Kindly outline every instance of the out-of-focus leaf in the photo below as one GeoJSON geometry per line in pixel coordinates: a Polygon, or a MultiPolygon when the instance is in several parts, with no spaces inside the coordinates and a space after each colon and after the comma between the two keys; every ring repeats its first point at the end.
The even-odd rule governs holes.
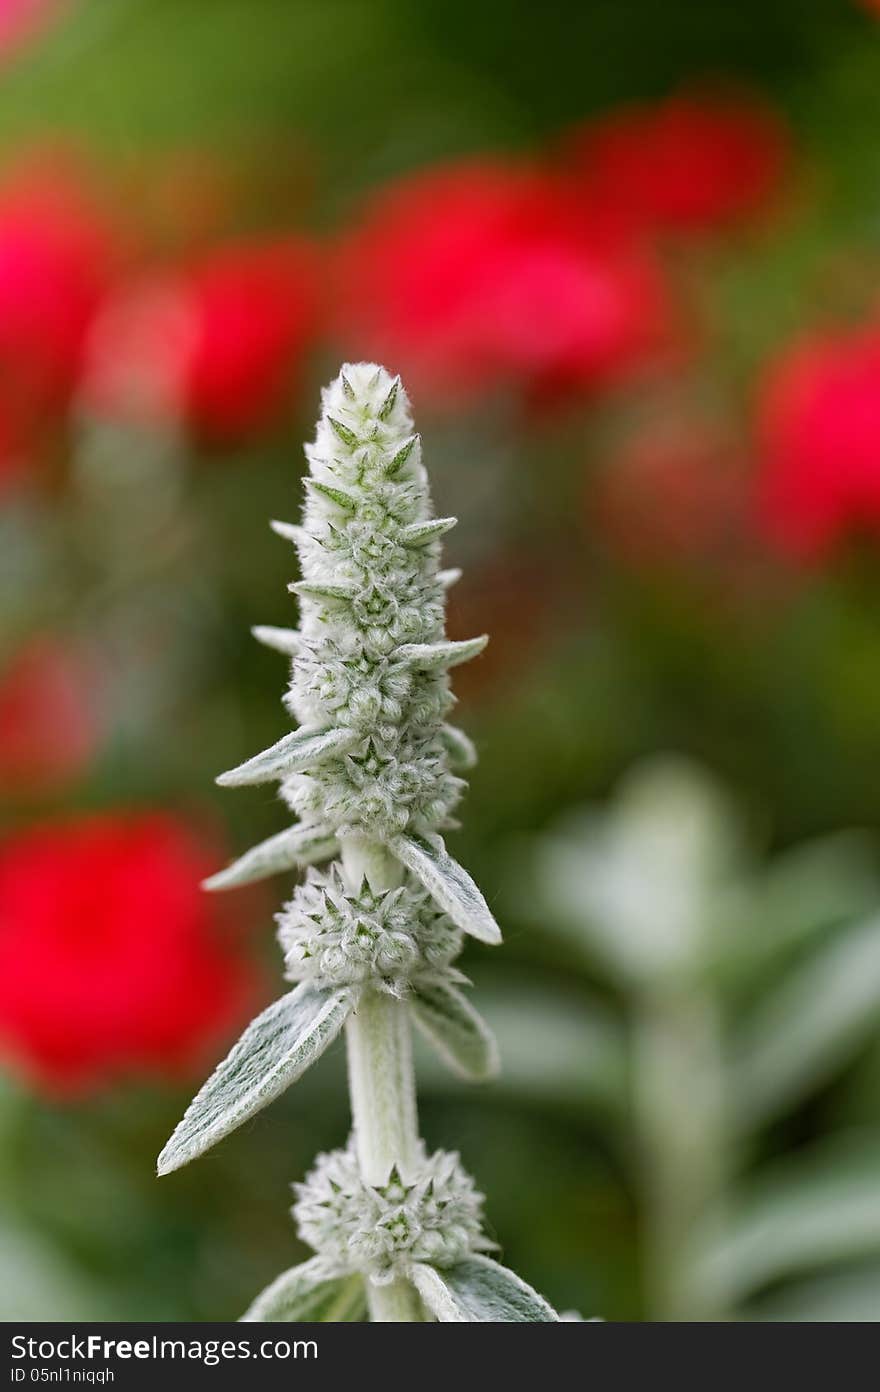
{"type": "Polygon", "coordinates": [[[798,1282],[763,1300],[746,1313],[749,1322],[880,1322],[880,1265],[871,1264],[809,1281],[798,1282]]]}
{"type": "Polygon", "coordinates": [[[723,1305],[738,1306],[751,1294],[778,1280],[830,1264],[880,1254],[880,1137],[867,1140],[827,1143],[800,1157],[778,1163],[767,1178],[758,1182],[733,1203],[712,1235],[699,1238],[691,1278],[723,1305]]]}
{"type": "Polygon", "coordinates": [[[241,1318],[241,1322],[358,1322],[366,1314],[366,1295],[363,1280],[358,1276],[327,1278],[325,1265],[320,1258],[315,1258],[281,1274],[259,1295],[241,1318]]]}
{"type": "MultiPolygon", "coordinates": [[[[490,1088],[523,1100],[588,1108],[621,1106],[624,1095],[626,1063],[622,1032],[608,1011],[600,1005],[588,1006],[568,994],[523,988],[477,987],[480,1011],[496,1038],[500,1055],[500,1071],[490,1088]]],[[[419,1054],[419,1081],[436,1092],[461,1086],[428,1050],[419,1054]]]]}
{"type": "Polygon", "coordinates": [[[541,840],[533,860],[539,903],[547,910],[549,925],[579,945],[586,959],[597,960],[626,987],[687,967],[703,955],[715,900],[727,883],[740,852],[737,825],[723,794],[704,773],[684,760],[665,756],[638,767],[625,781],[609,813],[581,813],[541,840]]]}
{"type": "Polygon", "coordinates": [[[511,1271],[489,1258],[475,1255],[440,1271],[431,1266],[417,1263],[412,1267],[412,1280],[426,1305],[440,1322],[555,1322],[560,1318],[542,1297],[511,1271]]]}
{"type": "Polygon", "coordinates": [[[733,1042],[730,1084],[734,1114],[742,1125],[762,1123],[827,1080],[877,1027],[880,1020],[880,915],[842,931],[782,981],[743,1024],[733,1042]]]}
{"type": "Polygon", "coordinates": [[[780,854],[761,875],[737,887],[723,902],[719,912],[726,929],[715,954],[715,965],[725,980],[744,985],[770,973],[821,930],[871,911],[880,901],[880,880],[874,867],[871,841],[865,832],[847,831],[813,841],[780,854]]]}
{"type": "Polygon", "coordinates": [[[107,1317],[107,1293],[92,1285],[82,1270],[39,1235],[0,1218],[0,1321],[6,1322],[55,1320],[64,1321],[90,1321],[107,1317]]]}
{"type": "Polygon", "coordinates": [[[281,1094],[321,1055],[337,1035],[357,1002],[357,992],[351,988],[318,988],[303,982],[253,1020],[233,1048],[198,1092],[158,1159],[158,1173],[162,1176],[192,1161],[281,1094]]]}

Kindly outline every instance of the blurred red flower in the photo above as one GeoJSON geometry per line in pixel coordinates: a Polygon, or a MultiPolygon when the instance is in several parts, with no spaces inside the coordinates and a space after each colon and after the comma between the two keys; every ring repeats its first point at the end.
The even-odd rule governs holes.
{"type": "Polygon", "coordinates": [[[314,249],[303,239],[293,237],[272,242],[243,243],[218,249],[191,266],[126,288],[110,302],[96,327],[91,348],[87,392],[94,409],[146,419],[181,418],[196,433],[211,440],[236,441],[265,426],[286,398],[291,372],[298,366],[317,324],[317,267],[314,249]]]}
{"type": "Polygon", "coordinates": [[[0,847],[0,1050],[10,1063],[48,1091],[70,1092],[99,1086],[124,1073],[178,1074],[213,1049],[243,1015],[254,997],[255,971],[219,935],[215,903],[199,890],[199,880],[217,865],[217,856],[185,823],[163,814],[119,815],[113,814],[40,827],[8,837],[0,847]]]}
{"type": "Polygon", "coordinates": [[[695,93],[678,94],[657,105],[626,108],[586,125],[573,139],[572,148],[584,174],[587,198],[634,226],[662,231],[703,232],[734,223],[762,208],[779,186],[786,165],[787,137],[775,112],[752,98],[695,93]]]}
{"type": "Polygon", "coordinates": [[[64,6],[66,0],[0,0],[0,61],[17,53],[20,48],[36,37],[64,6]]]}
{"type": "Polygon", "coordinates": [[[20,427],[2,403],[2,393],[0,393],[0,500],[9,492],[25,482],[30,471],[31,459],[30,448],[22,438],[20,427]]]}
{"type": "Polygon", "coordinates": [[[759,507],[768,533],[785,551],[804,560],[821,559],[855,529],[880,530],[880,324],[859,329],[815,336],[792,346],[768,371],[760,406],[760,429],[764,455],[759,487],[759,507]]]}
{"type": "Polygon", "coordinates": [[[81,773],[94,754],[99,734],[93,675],[84,659],[74,650],[48,638],[33,638],[0,667],[0,787],[6,793],[40,795],[65,785],[81,773]]]}
{"type": "Polygon", "coordinates": [[[427,395],[453,397],[505,382],[539,390],[594,386],[621,375],[667,345],[670,314],[663,277],[651,254],[628,238],[612,237],[590,221],[561,182],[539,172],[498,162],[466,162],[423,172],[377,193],[360,224],[342,244],[334,282],[337,297],[336,328],[351,350],[406,368],[407,378],[427,395]]]}
{"type": "Polygon", "coordinates": [[[87,331],[105,289],[114,257],[114,241],[107,222],[87,190],[86,184],[71,165],[42,160],[13,172],[0,187],[0,399],[14,418],[29,421],[65,403],[78,379],[87,331]]]}
{"type": "Polygon", "coordinates": [[[676,419],[651,423],[651,428],[637,435],[610,459],[597,480],[591,481],[589,508],[603,540],[634,566],[680,565],[724,561],[741,542],[747,529],[747,475],[731,439],[708,423],[676,419]]]}

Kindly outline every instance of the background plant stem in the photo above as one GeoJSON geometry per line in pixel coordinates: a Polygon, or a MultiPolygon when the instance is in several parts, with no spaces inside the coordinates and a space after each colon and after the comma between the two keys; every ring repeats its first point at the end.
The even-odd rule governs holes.
{"type": "Polygon", "coordinates": [[[640,1151],[645,1293],[649,1319],[657,1321],[708,1321],[724,1319],[727,1313],[692,1278],[692,1254],[698,1224],[718,1215],[725,1185],[723,1156],[725,1152],[719,1029],[715,1004],[695,985],[678,983],[640,995],[635,1011],[632,1056],[634,1111],[640,1151]]]}

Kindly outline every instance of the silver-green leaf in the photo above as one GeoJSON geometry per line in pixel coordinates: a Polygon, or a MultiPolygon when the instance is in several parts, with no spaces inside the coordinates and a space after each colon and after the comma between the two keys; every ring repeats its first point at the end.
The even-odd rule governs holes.
{"type": "Polygon", "coordinates": [[[366,1292],[361,1276],[328,1277],[325,1263],[319,1258],[314,1258],[281,1274],[254,1300],[239,1322],[358,1322],[366,1315],[366,1292]]]}
{"type": "Polygon", "coordinates": [[[220,775],[216,781],[220,786],[248,786],[286,777],[292,773],[306,769],[329,757],[342,755],[359,739],[357,731],[341,726],[319,731],[309,727],[302,727],[285,736],[270,747],[237,767],[220,775]]]}
{"type": "Polygon", "coordinates": [[[439,1270],[426,1264],[416,1263],[411,1267],[411,1278],[424,1303],[439,1322],[557,1322],[559,1317],[549,1304],[535,1291],[511,1271],[489,1258],[474,1255],[447,1269],[439,1270]]]}
{"type": "Polygon", "coordinates": [[[438,572],[437,576],[437,580],[444,590],[450,589],[461,579],[463,572],[461,568],[457,567],[452,567],[438,572]]]}
{"type": "Polygon", "coordinates": [[[255,625],[251,630],[253,637],[264,646],[288,656],[295,656],[301,649],[302,640],[298,632],[287,628],[265,625],[255,625]]]}
{"type": "Polygon", "coordinates": [[[195,1097],[158,1159],[158,1171],[161,1176],[181,1167],[204,1152],[280,1095],[319,1057],[340,1032],[358,997],[350,986],[332,990],[302,983],[262,1012],[251,1024],[195,1097]]]}
{"type": "Polygon", "coordinates": [[[321,495],[324,499],[331,502],[345,512],[354,513],[357,507],[357,497],[348,490],[325,482],[315,478],[307,478],[305,482],[309,488],[321,495]]]}
{"type": "Polygon", "coordinates": [[[488,635],[482,635],[474,639],[457,641],[447,640],[430,644],[404,644],[397,648],[395,654],[396,658],[422,670],[431,670],[437,668],[448,669],[470,660],[481,653],[488,643],[488,635]]]}
{"type": "Polygon", "coordinates": [[[880,1006],[880,917],[873,917],[839,933],[788,974],[757,1006],[732,1042],[732,1090],[736,1113],[743,1124],[758,1125],[827,1081],[875,1030],[880,1006]]]}
{"type": "Polygon", "coordinates": [[[473,767],[477,761],[477,750],[472,740],[459,728],[449,725],[444,725],[441,730],[441,739],[448,755],[452,768],[457,771],[465,771],[473,767]]]}
{"type": "Polygon", "coordinates": [[[490,945],[501,943],[501,932],[481,892],[468,874],[448,853],[440,836],[422,837],[400,835],[388,841],[388,847],[401,863],[415,875],[439,905],[463,931],[490,945]]]}
{"type": "Polygon", "coordinates": [[[255,882],[286,871],[318,863],[336,854],[338,850],[338,843],[328,828],[296,825],[272,836],[249,850],[224,869],[203,881],[202,888],[211,891],[224,890],[255,882]]]}
{"type": "Polygon", "coordinates": [[[498,1048],[494,1036],[486,1023],[461,992],[446,983],[416,983],[408,999],[415,1022],[453,1072],[470,1081],[484,1081],[494,1076],[499,1068],[498,1048]]]}
{"type": "Polygon", "coordinates": [[[838,1263],[863,1261],[880,1255],[880,1205],[877,1181],[880,1151],[875,1139],[857,1134],[804,1147],[793,1159],[778,1160],[738,1195],[730,1197],[720,1218],[705,1223],[695,1235],[691,1263],[691,1279],[714,1300],[729,1307],[738,1305],[756,1292],[780,1284],[783,1280],[835,1267],[838,1263]]]}
{"type": "Polygon", "coordinates": [[[402,528],[400,535],[401,544],[407,547],[420,546],[440,538],[452,529],[457,523],[457,519],[453,517],[443,517],[412,523],[402,528]]]}
{"type": "Polygon", "coordinates": [[[298,546],[310,540],[309,535],[303,526],[280,520],[274,519],[270,521],[270,529],[280,537],[298,546]]]}

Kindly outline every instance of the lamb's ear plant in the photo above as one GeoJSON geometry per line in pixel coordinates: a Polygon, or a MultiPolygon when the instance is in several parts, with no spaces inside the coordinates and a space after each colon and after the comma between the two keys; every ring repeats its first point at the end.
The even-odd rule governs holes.
{"type": "Polygon", "coordinates": [[[306,448],[309,465],[302,525],[272,524],[298,551],[302,578],[292,585],[302,612],[299,630],[256,628],[255,637],[293,659],[286,706],[299,727],[217,780],[226,787],[279,781],[281,797],[298,820],[207,881],[208,889],[226,889],[296,868],[306,872],[277,921],[290,990],[254,1020],[195,1098],[159,1158],[159,1173],[166,1174],[194,1159],[281,1093],[345,1030],[353,1130],[347,1147],[320,1158],[297,1192],[294,1217],[315,1258],[280,1275],[252,1304],[245,1321],[359,1320],[366,1312],[376,1321],[553,1321],[559,1317],[530,1286],[486,1254],[494,1248],[481,1229],[482,1199],[454,1153],[427,1153],[419,1135],[411,1041],[413,1022],[453,1070],[473,1080],[489,1078],[497,1068],[495,1039],[460,989],[467,981],[453,965],[466,935],[497,945],[500,932],[481,892],[443,844],[475,753],[467,735],[447,722],[453,703],[447,671],[481,652],[486,637],[455,643],[444,636],[445,591],[457,575],[440,567],[440,539],[455,519],[434,517],[421,452],[403,385],[375,364],[354,364],[325,389],[315,444],[306,448]]]}

